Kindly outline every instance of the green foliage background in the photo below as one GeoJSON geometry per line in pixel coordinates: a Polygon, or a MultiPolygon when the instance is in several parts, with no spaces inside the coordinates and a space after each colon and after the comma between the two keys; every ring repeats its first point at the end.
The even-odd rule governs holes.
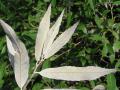
{"type": "MultiPolygon", "coordinates": [[[[13,27],[19,37],[25,44],[28,50],[30,58],[30,75],[32,72],[33,68],[35,64],[34,52],[35,40],[38,25],[48,6],[51,2],[52,6],[51,25],[53,24],[58,16],[65,7],[65,12],[60,31],[60,33],[77,21],[81,21],[77,29],[72,38],[67,45],[56,54],[44,62],[44,63],[41,68],[42,69],[50,67],[62,66],[66,65],[81,66],[90,66],[92,65],[99,66],[107,68],[115,68],[120,69],[120,1],[118,0],[0,0],[0,19],[4,19],[7,23],[13,27]]],[[[117,73],[108,75],[99,79],[91,81],[70,82],[54,80],[44,78],[40,77],[34,78],[32,82],[28,85],[28,90],[39,90],[43,88],[74,88],[82,90],[90,90],[95,86],[99,84],[102,84],[106,86],[106,90],[119,90],[120,88],[120,74],[118,71],[117,73]]],[[[13,70],[9,62],[7,53],[5,37],[5,33],[4,33],[2,28],[0,26],[0,86],[1,90],[19,90],[15,81],[14,77],[13,70]]]]}

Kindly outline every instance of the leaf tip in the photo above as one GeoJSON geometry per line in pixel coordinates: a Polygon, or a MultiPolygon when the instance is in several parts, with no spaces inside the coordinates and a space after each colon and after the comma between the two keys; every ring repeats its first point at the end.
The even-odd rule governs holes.
{"type": "Polygon", "coordinates": [[[64,14],[65,10],[64,8],[62,11],[62,14],[64,14]]]}
{"type": "Polygon", "coordinates": [[[1,19],[0,18],[0,23],[3,27],[3,25],[5,22],[1,19]]]}
{"type": "Polygon", "coordinates": [[[79,23],[79,21],[78,21],[75,23],[76,27],[77,27],[79,23]]]}
{"type": "Polygon", "coordinates": [[[49,10],[51,10],[51,4],[49,4],[48,9],[49,10]]]}

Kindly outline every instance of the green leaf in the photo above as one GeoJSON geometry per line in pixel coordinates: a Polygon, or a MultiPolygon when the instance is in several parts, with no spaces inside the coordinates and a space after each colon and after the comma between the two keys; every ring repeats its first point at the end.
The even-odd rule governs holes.
{"type": "Polygon", "coordinates": [[[112,54],[110,56],[110,61],[113,65],[113,63],[115,60],[115,56],[116,55],[112,54]]]}
{"type": "Polygon", "coordinates": [[[6,40],[0,39],[0,52],[4,45],[4,41],[6,40]]]}
{"type": "Polygon", "coordinates": [[[56,5],[56,0],[52,0],[51,3],[54,8],[56,5]]]}
{"type": "Polygon", "coordinates": [[[37,83],[33,86],[32,90],[40,90],[43,86],[43,84],[37,83]]]}
{"type": "Polygon", "coordinates": [[[80,60],[82,64],[83,67],[85,65],[87,61],[85,57],[81,56],[80,59],[80,60]]]}
{"type": "Polygon", "coordinates": [[[109,44],[109,42],[107,38],[106,38],[104,34],[102,37],[102,40],[103,44],[109,44]]]}
{"type": "Polygon", "coordinates": [[[34,31],[24,31],[22,34],[23,37],[27,36],[28,37],[34,40],[35,40],[36,35],[35,35],[34,31]]]}
{"type": "Polygon", "coordinates": [[[112,3],[115,5],[120,5],[120,1],[116,1],[112,3]]]}
{"type": "Polygon", "coordinates": [[[21,90],[19,89],[21,88],[18,87],[14,88],[14,90],[21,90]]]}
{"type": "Polygon", "coordinates": [[[0,64],[0,87],[1,89],[4,83],[4,79],[3,79],[5,75],[5,68],[6,66],[4,62],[1,66],[0,64]]]}
{"type": "Polygon", "coordinates": [[[6,46],[3,46],[1,53],[2,54],[4,54],[6,51],[6,46]]]}
{"type": "Polygon", "coordinates": [[[65,81],[61,81],[58,85],[57,88],[68,88],[68,87],[65,81]]]}
{"type": "Polygon", "coordinates": [[[108,50],[108,48],[106,44],[103,46],[102,53],[103,58],[105,56],[107,56],[108,50]]]}
{"type": "Polygon", "coordinates": [[[111,47],[114,47],[110,44],[107,44],[108,51],[111,55],[114,54],[113,48],[111,47]]]}
{"type": "Polygon", "coordinates": [[[99,16],[95,16],[95,21],[97,25],[99,28],[103,28],[102,23],[103,23],[103,19],[98,17],[99,16]]]}
{"type": "Polygon", "coordinates": [[[96,81],[92,80],[90,82],[91,87],[94,88],[95,86],[95,82],[96,81]]]}
{"type": "Polygon", "coordinates": [[[112,19],[108,19],[108,25],[109,27],[113,27],[114,23],[114,20],[112,19]]]}
{"type": "Polygon", "coordinates": [[[50,67],[51,65],[51,61],[49,60],[45,60],[43,64],[42,69],[45,69],[50,67]]]}
{"type": "Polygon", "coordinates": [[[4,72],[0,69],[0,79],[1,81],[4,75],[4,72]]]}
{"type": "Polygon", "coordinates": [[[114,75],[113,74],[109,74],[108,76],[107,74],[107,90],[118,90],[116,84],[116,79],[114,75]]]}
{"type": "Polygon", "coordinates": [[[116,41],[113,45],[113,48],[114,52],[118,52],[120,48],[120,41],[116,41]]]}
{"type": "Polygon", "coordinates": [[[30,4],[32,4],[32,0],[25,0],[30,4]]]}
{"type": "MultiPolygon", "coordinates": [[[[51,67],[51,61],[49,60],[45,60],[43,64],[42,69],[45,69],[51,67]]],[[[45,84],[46,83],[51,83],[51,80],[47,78],[43,77],[42,78],[45,84]]],[[[39,89],[38,88],[38,90],[39,90],[39,89]]]]}
{"type": "Polygon", "coordinates": [[[4,82],[4,80],[0,80],[0,88],[3,86],[4,82]]]}
{"type": "Polygon", "coordinates": [[[120,68],[120,59],[118,59],[117,64],[116,62],[115,68],[120,68]]]}
{"type": "Polygon", "coordinates": [[[98,34],[95,34],[91,36],[90,39],[94,41],[102,41],[103,38],[98,34]]]}
{"type": "Polygon", "coordinates": [[[119,34],[113,30],[111,30],[112,33],[114,37],[118,40],[119,38],[119,34]]]}
{"type": "Polygon", "coordinates": [[[79,27],[78,25],[79,31],[80,29],[83,33],[87,34],[87,30],[84,24],[80,23],[79,27]]]}
{"type": "Polygon", "coordinates": [[[94,5],[93,0],[88,0],[88,4],[89,3],[92,10],[94,11],[94,5]]]}
{"type": "Polygon", "coordinates": [[[68,28],[70,26],[72,19],[72,17],[73,13],[71,11],[69,14],[68,12],[67,19],[67,23],[66,27],[68,28]]]}

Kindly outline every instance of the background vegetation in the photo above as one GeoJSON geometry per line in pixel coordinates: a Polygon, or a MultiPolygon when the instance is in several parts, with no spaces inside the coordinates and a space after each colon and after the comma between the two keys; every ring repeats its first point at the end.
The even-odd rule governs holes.
{"type": "MultiPolygon", "coordinates": [[[[30,63],[31,64],[30,73],[30,75],[32,71],[35,64],[34,51],[36,32],[37,34],[37,28],[41,19],[41,18],[44,14],[49,4],[52,3],[51,25],[54,23],[57,17],[65,7],[65,12],[60,31],[61,32],[63,31],[74,23],[79,20],[81,22],[80,23],[77,29],[72,38],[66,46],[55,55],[44,62],[44,63],[41,68],[42,69],[50,67],[62,66],[66,65],[81,66],[89,66],[94,65],[103,67],[108,68],[116,68],[120,69],[120,1],[118,0],[0,0],[0,19],[1,19],[5,20],[8,24],[12,26],[18,35],[20,39],[24,42],[28,50],[30,58],[31,58],[30,63]]],[[[109,75],[93,81],[68,82],[64,81],[53,80],[40,77],[40,76],[34,79],[33,80],[28,87],[28,90],[39,90],[42,88],[76,88],[82,90],[91,90],[95,85],[102,84],[106,86],[108,90],[119,90],[120,88],[120,73],[117,72],[116,74],[111,74],[109,75]]],[[[19,90],[15,81],[14,78],[13,70],[9,62],[7,53],[5,35],[2,28],[0,26],[0,86],[1,90],[19,90]]]]}

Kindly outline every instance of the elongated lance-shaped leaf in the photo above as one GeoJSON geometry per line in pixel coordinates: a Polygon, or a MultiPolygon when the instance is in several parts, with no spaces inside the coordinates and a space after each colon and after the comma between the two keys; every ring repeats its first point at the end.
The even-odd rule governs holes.
{"type": "Polygon", "coordinates": [[[101,85],[98,85],[94,87],[93,90],[105,90],[105,86],[101,85]]]}
{"type": "Polygon", "coordinates": [[[39,73],[41,76],[53,79],[61,80],[74,81],[89,80],[93,80],[105,75],[107,75],[107,74],[116,72],[116,70],[114,69],[107,69],[94,66],[82,67],[67,66],[62,66],[64,67],[51,68],[45,69],[39,72],[36,73],[39,73]]]}
{"type": "Polygon", "coordinates": [[[20,41],[20,49],[21,53],[16,53],[14,57],[15,61],[14,59],[14,68],[15,78],[17,83],[20,88],[22,88],[26,82],[28,78],[29,66],[29,59],[27,51],[24,44],[20,41]]]}
{"type": "Polygon", "coordinates": [[[0,24],[1,24],[4,30],[4,31],[7,35],[11,41],[13,45],[13,46],[17,52],[18,50],[19,52],[18,46],[19,46],[17,42],[19,41],[17,40],[19,40],[14,31],[9,25],[2,20],[0,20],[0,24]],[[15,37],[17,38],[12,38],[15,37]]]}
{"type": "Polygon", "coordinates": [[[13,46],[11,40],[7,37],[9,36],[6,36],[7,46],[8,50],[11,55],[15,55],[15,51],[16,52],[13,46]]]}
{"type": "Polygon", "coordinates": [[[62,21],[63,13],[64,15],[64,9],[61,14],[58,18],[54,25],[52,26],[47,35],[47,38],[46,38],[43,50],[43,54],[47,53],[48,47],[49,49],[52,44],[55,38],[59,31],[60,26],[62,21]]]}
{"type": "Polygon", "coordinates": [[[107,78],[106,82],[107,80],[107,90],[119,90],[117,86],[117,83],[115,75],[111,74],[109,74],[108,76],[107,74],[106,80],[107,78]]]}
{"type": "Polygon", "coordinates": [[[14,68],[14,56],[16,52],[14,48],[10,39],[6,36],[7,45],[8,51],[9,60],[13,68],[14,68]]]}
{"type": "Polygon", "coordinates": [[[28,77],[29,65],[29,60],[28,53],[26,49],[24,44],[20,41],[14,31],[8,24],[1,20],[0,21],[0,22],[4,30],[7,35],[7,43],[10,45],[7,45],[8,50],[9,52],[9,56],[11,57],[9,57],[11,62],[14,69],[15,77],[17,83],[20,88],[22,88],[24,84],[25,84],[28,77]],[[15,50],[15,52],[13,51],[12,50],[15,50]],[[12,46],[12,49],[11,48],[12,46]]]}
{"type": "Polygon", "coordinates": [[[70,39],[74,32],[78,24],[78,22],[76,23],[67,30],[64,32],[56,39],[48,50],[46,54],[44,55],[45,57],[45,59],[50,57],[60,50],[70,39]]]}
{"type": "Polygon", "coordinates": [[[36,39],[35,50],[35,57],[37,61],[39,61],[41,57],[43,49],[44,43],[46,39],[48,31],[49,31],[50,25],[50,19],[51,9],[51,5],[49,5],[48,9],[42,19],[39,25],[38,31],[36,39]]]}

